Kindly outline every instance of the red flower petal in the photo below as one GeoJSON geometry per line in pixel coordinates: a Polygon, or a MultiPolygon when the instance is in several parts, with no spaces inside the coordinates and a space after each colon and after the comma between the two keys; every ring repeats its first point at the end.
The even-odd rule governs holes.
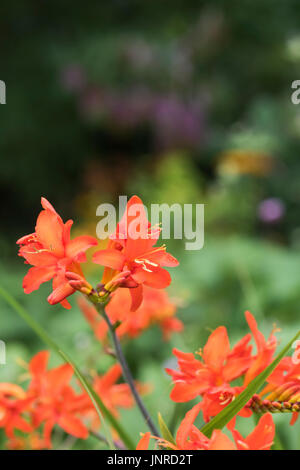
{"type": "Polygon", "coordinates": [[[148,450],[151,434],[152,433],[148,432],[144,434],[137,445],[136,450],[148,450]]]}
{"type": "Polygon", "coordinates": [[[252,332],[257,347],[257,351],[260,352],[266,347],[266,341],[263,335],[259,330],[257,324],[257,323],[253,315],[248,311],[246,311],[245,314],[246,320],[252,332]]]}
{"type": "Polygon", "coordinates": [[[132,301],[131,306],[131,311],[135,311],[138,309],[142,302],[143,298],[143,289],[142,285],[139,286],[135,288],[130,288],[129,291],[130,292],[132,301]]]}
{"type": "Polygon", "coordinates": [[[275,427],[272,416],[269,412],[260,418],[259,422],[253,431],[248,436],[245,440],[251,450],[269,450],[273,442],[274,437],[275,433],[275,427]]]}
{"type": "Polygon", "coordinates": [[[186,442],[194,422],[201,409],[202,404],[198,403],[188,412],[187,412],[178,429],[176,437],[176,442],[179,448],[184,448],[186,442]]]}
{"type": "Polygon", "coordinates": [[[29,370],[32,375],[36,375],[38,376],[46,372],[50,354],[50,352],[46,350],[40,352],[33,357],[29,363],[29,370]]]}
{"type": "Polygon", "coordinates": [[[55,274],[55,267],[52,266],[48,267],[34,267],[30,268],[28,272],[25,276],[23,280],[23,288],[25,293],[28,294],[39,288],[41,284],[50,280],[55,274]]]}
{"type": "Polygon", "coordinates": [[[203,350],[203,359],[205,363],[214,369],[218,370],[222,368],[224,362],[230,351],[230,346],[226,328],[222,326],[216,329],[209,337],[207,342],[203,350]]]}
{"type": "Polygon", "coordinates": [[[120,251],[111,249],[105,249],[94,253],[93,258],[92,258],[94,263],[103,265],[104,266],[111,268],[115,270],[121,271],[123,267],[125,261],[125,257],[124,256],[120,251]]]}
{"type": "Polygon", "coordinates": [[[224,434],[221,430],[214,430],[211,439],[208,450],[237,450],[235,444],[231,441],[229,437],[224,434]]]}
{"type": "Polygon", "coordinates": [[[67,246],[70,241],[70,234],[71,228],[73,224],[73,220],[69,219],[64,225],[63,230],[63,243],[65,247],[67,246]]]}
{"type": "Polygon", "coordinates": [[[66,255],[71,258],[75,258],[79,255],[83,253],[91,247],[97,245],[98,243],[97,239],[93,237],[89,236],[83,236],[85,235],[77,237],[69,242],[66,247],[66,255]]]}
{"type": "Polygon", "coordinates": [[[150,287],[161,289],[165,288],[169,286],[171,282],[171,277],[168,271],[164,269],[159,267],[153,268],[151,266],[151,272],[147,271],[141,268],[137,270],[132,276],[135,281],[139,283],[143,283],[150,287]]]}
{"type": "Polygon", "coordinates": [[[60,305],[64,308],[69,310],[70,308],[71,310],[71,305],[65,298],[64,300],[60,302],[60,305]]]}
{"type": "Polygon", "coordinates": [[[35,233],[31,233],[33,234],[26,235],[22,237],[17,240],[16,244],[21,244],[19,245],[27,244],[27,243],[35,241],[36,237],[36,235],[35,233]]]}
{"type": "MultiPolygon", "coordinates": [[[[185,402],[195,399],[201,392],[201,390],[202,386],[198,383],[189,384],[181,382],[182,383],[175,383],[173,390],[171,392],[170,396],[171,400],[172,400],[178,403],[185,402]]],[[[205,384],[205,389],[207,389],[208,384],[205,384]]]]}
{"type": "Polygon", "coordinates": [[[21,247],[19,251],[19,255],[25,258],[28,263],[34,266],[49,266],[57,264],[57,257],[52,253],[43,249],[39,243],[31,243],[21,247]]]}
{"type": "Polygon", "coordinates": [[[87,429],[81,421],[77,418],[71,415],[66,415],[66,414],[59,417],[58,423],[66,432],[78,438],[82,439],[86,439],[88,436],[88,431],[87,429]]]}
{"type": "Polygon", "coordinates": [[[41,203],[42,207],[46,210],[50,210],[51,211],[59,217],[56,211],[49,201],[46,198],[42,197],[41,198],[41,203]]]}
{"type": "Polygon", "coordinates": [[[53,212],[49,210],[43,210],[39,215],[37,220],[36,227],[36,233],[38,241],[46,248],[50,250],[54,254],[57,256],[62,257],[64,256],[63,233],[63,229],[64,225],[61,219],[58,215],[53,212]]]}
{"type": "Polygon", "coordinates": [[[100,380],[101,382],[101,386],[105,388],[109,388],[117,382],[117,381],[120,377],[122,373],[122,370],[120,364],[116,364],[110,368],[106,373],[106,374],[102,376],[100,380]]]}
{"type": "Polygon", "coordinates": [[[152,262],[156,263],[161,266],[171,267],[175,267],[179,265],[179,263],[177,259],[170,254],[166,252],[165,248],[161,246],[161,249],[153,250],[153,252],[148,254],[146,253],[144,258],[152,262]]]}
{"type": "Polygon", "coordinates": [[[49,370],[47,380],[48,378],[48,381],[51,386],[51,391],[54,397],[56,393],[58,393],[67,385],[68,385],[73,375],[73,368],[68,364],[64,364],[62,365],[57,367],[53,369],[49,370]]]}

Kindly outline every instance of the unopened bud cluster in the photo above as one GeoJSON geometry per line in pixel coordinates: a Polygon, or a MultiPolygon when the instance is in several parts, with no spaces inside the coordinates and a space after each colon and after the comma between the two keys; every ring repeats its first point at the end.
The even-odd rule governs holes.
{"type": "Polygon", "coordinates": [[[300,401],[296,402],[282,401],[284,402],[277,401],[273,401],[266,399],[261,399],[256,393],[248,403],[247,406],[249,408],[254,412],[259,413],[268,413],[266,412],[275,413],[279,413],[300,412],[300,401]]]}

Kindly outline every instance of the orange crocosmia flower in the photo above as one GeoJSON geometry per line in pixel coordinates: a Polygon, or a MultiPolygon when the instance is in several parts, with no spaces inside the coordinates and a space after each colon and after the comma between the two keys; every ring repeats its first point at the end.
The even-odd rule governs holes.
{"type": "MultiPolygon", "coordinates": [[[[257,327],[256,321],[250,312],[246,312],[246,319],[252,332],[257,348],[256,354],[252,355],[252,346],[248,344],[252,334],[248,334],[238,342],[231,351],[226,328],[221,326],[211,334],[200,356],[202,356],[202,360],[195,359],[194,354],[181,352],[175,349],[174,353],[178,359],[179,370],[166,370],[173,377],[174,387],[171,393],[171,399],[177,402],[184,402],[195,398],[200,394],[203,398],[202,405],[204,420],[207,421],[217,414],[239,394],[253,378],[257,376],[271,362],[276,347],[277,341],[272,332],[267,342],[257,327]],[[231,382],[244,375],[244,386],[232,386],[231,382]]],[[[238,414],[245,417],[252,415],[252,411],[245,407],[238,414]]],[[[231,430],[234,425],[235,418],[227,425],[231,430]]]]}
{"type": "Polygon", "coordinates": [[[116,233],[111,237],[107,249],[96,252],[93,256],[93,261],[106,267],[102,281],[105,285],[116,276],[123,272],[126,278],[121,282],[120,287],[129,288],[132,299],[131,310],[134,311],[140,306],[143,296],[143,286],[147,286],[162,290],[170,284],[171,280],[170,274],[162,267],[173,267],[179,264],[173,256],[166,252],[166,246],[154,247],[159,237],[160,228],[151,228],[146,216],[143,204],[140,198],[133,196],[129,201],[124,215],[117,227],[116,233]]]}
{"type": "Polygon", "coordinates": [[[230,350],[230,346],[226,328],[222,326],[216,329],[210,336],[202,352],[200,352],[201,360],[195,358],[194,354],[190,353],[185,353],[175,349],[173,351],[178,360],[179,370],[175,370],[167,369],[167,373],[173,377],[174,387],[171,393],[171,400],[178,402],[183,402],[191,400],[209,391],[213,392],[219,387],[229,383],[244,374],[251,364],[252,360],[251,355],[252,347],[248,344],[251,338],[249,333],[230,350]]]}
{"type": "Polygon", "coordinates": [[[117,408],[129,408],[133,406],[134,402],[129,386],[125,383],[117,383],[120,378],[122,374],[122,370],[120,364],[114,364],[103,376],[99,376],[94,379],[93,386],[94,389],[97,393],[104,401],[107,407],[115,414],[117,414],[117,408]]]}
{"type": "Polygon", "coordinates": [[[175,317],[176,310],[176,306],[175,302],[172,302],[167,292],[163,290],[157,290],[145,286],[144,291],[143,301],[140,307],[137,311],[138,313],[137,318],[139,317],[143,318],[142,330],[153,324],[158,324],[162,330],[164,339],[168,339],[173,331],[177,331],[178,332],[183,330],[183,323],[175,317]]]}
{"type": "Polygon", "coordinates": [[[49,351],[42,351],[32,358],[29,364],[29,370],[31,377],[31,381],[28,390],[28,396],[34,398],[34,404],[32,412],[34,426],[37,427],[44,423],[44,437],[47,447],[51,448],[51,435],[54,425],[57,424],[68,433],[78,438],[84,439],[88,437],[88,430],[79,418],[82,407],[82,402],[83,396],[76,394],[69,384],[73,374],[73,370],[71,366],[67,364],[48,370],[47,366],[49,358],[49,351]]]}
{"type": "Polygon", "coordinates": [[[176,437],[176,445],[170,442],[155,436],[151,436],[149,432],[145,434],[138,443],[137,450],[147,450],[150,442],[150,438],[156,439],[161,447],[164,447],[173,450],[236,450],[235,444],[224,434],[219,430],[214,430],[211,439],[208,438],[202,433],[197,428],[194,424],[194,422],[201,408],[201,403],[199,403],[190,410],[182,421],[178,429],[176,437]]]}
{"type": "MultiPolygon", "coordinates": [[[[134,312],[130,311],[131,305],[131,297],[128,289],[118,289],[112,293],[110,303],[104,308],[112,323],[121,322],[120,326],[116,329],[116,333],[120,337],[126,336],[135,337],[154,324],[158,324],[162,330],[164,339],[168,339],[173,331],[182,331],[183,325],[181,321],[175,318],[176,308],[175,303],[171,301],[166,291],[154,289],[146,286],[144,288],[143,300],[139,308],[134,312]]],[[[108,332],[108,328],[105,322],[94,307],[82,297],[79,297],[78,303],[85,317],[94,331],[96,337],[101,341],[105,338],[108,332]]]]}
{"type": "Polygon", "coordinates": [[[41,202],[43,209],[38,216],[34,233],[20,238],[16,243],[20,245],[19,256],[24,258],[26,263],[33,266],[28,272],[24,278],[23,283],[24,292],[28,294],[39,288],[42,283],[53,279],[53,292],[48,298],[48,302],[51,304],[61,303],[65,308],[70,308],[70,305],[66,298],[75,292],[65,275],[67,271],[76,273],[83,276],[80,264],[86,261],[85,253],[88,248],[98,244],[97,240],[93,237],[87,236],[80,236],[70,240],[70,231],[73,221],[69,220],[64,223],[51,204],[45,198],[41,198],[41,202]]]}
{"type": "Polygon", "coordinates": [[[269,450],[273,443],[275,432],[275,427],[272,416],[269,412],[260,418],[259,422],[253,431],[244,439],[237,430],[233,430],[232,433],[238,450],[269,450]]]}
{"type": "Polygon", "coordinates": [[[166,340],[173,330],[182,331],[183,325],[179,320],[174,318],[176,311],[176,307],[175,303],[171,301],[166,291],[159,290],[144,286],[143,293],[143,299],[141,304],[135,312],[131,311],[131,297],[128,289],[117,289],[112,295],[112,297],[105,310],[107,314],[113,322],[119,321],[121,324],[116,331],[119,336],[127,335],[130,337],[135,337],[154,324],[159,325],[162,329],[165,338],[166,340]]]}
{"type": "MultiPolygon", "coordinates": [[[[224,409],[223,408],[233,401],[238,394],[242,392],[243,388],[237,386],[233,387],[225,383],[218,387],[213,387],[203,394],[202,406],[204,422],[208,422],[211,417],[215,416],[224,409]]],[[[234,427],[235,423],[235,417],[227,426],[230,430],[234,427]]]]}
{"type": "MultiPolygon", "coordinates": [[[[178,402],[188,401],[200,394],[203,398],[202,402],[203,417],[206,422],[219,413],[226,406],[234,400],[237,395],[241,393],[248,383],[270,364],[278,341],[272,333],[267,341],[257,327],[257,323],[250,312],[246,312],[245,316],[251,330],[257,349],[256,353],[252,355],[252,346],[248,344],[251,338],[251,334],[246,335],[230,352],[229,342],[226,329],[222,327],[217,328],[210,336],[201,354],[203,360],[196,359],[192,353],[185,353],[175,350],[174,352],[178,359],[179,370],[166,370],[173,377],[174,387],[171,393],[171,399],[178,402]],[[244,375],[244,382],[242,386],[231,385],[232,381],[244,375]]],[[[253,413],[249,407],[245,407],[237,414],[244,417],[249,417],[253,413]]],[[[232,430],[235,425],[235,417],[228,423],[227,427],[232,430]]]]}
{"type": "Polygon", "coordinates": [[[24,418],[24,413],[28,411],[32,402],[32,398],[28,397],[24,390],[17,385],[9,383],[0,383],[0,428],[4,428],[6,434],[9,438],[14,439],[14,430],[17,429],[24,432],[31,432],[32,428],[31,424],[24,418]]]}
{"type": "MultiPolygon", "coordinates": [[[[252,361],[244,376],[244,382],[242,387],[231,387],[225,383],[218,388],[209,390],[204,396],[203,401],[203,413],[205,421],[209,421],[209,419],[217,414],[240,393],[246,388],[248,384],[268,366],[272,362],[277,344],[277,340],[272,331],[267,341],[264,337],[262,333],[258,330],[257,323],[253,315],[247,310],[245,314],[246,319],[253,336],[254,341],[256,345],[256,354],[252,355],[252,361]]],[[[249,407],[245,407],[237,414],[240,416],[247,417],[251,416],[252,411],[249,407]]],[[[234,427],[235,421],[235,417],[227,426],[230,430],[234,427]]]]}

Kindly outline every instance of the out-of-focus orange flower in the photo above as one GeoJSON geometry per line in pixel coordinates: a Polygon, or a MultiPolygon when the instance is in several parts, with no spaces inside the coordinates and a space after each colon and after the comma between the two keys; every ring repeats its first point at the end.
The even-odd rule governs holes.
{"type": "Polygon", "coordinates": [[[201,409],[201,404],[197,404],[188,412],[182,421],[178,429],[176,437],[176,445],[170,442],[156,436],[151,436],[151,433],[146,433],[141,439],[137,446],[137,450],[148,450],[150,439],[153,438],[158,441],[159,446],[174,450],[236,450],[235,444],[224,434],[219,430],[214,430],[211,439],[208,438],[202,433],[197,428],[194,424],[194,422],[201,409]]]}
{"type": "Polygon", "coordinates": [[[34,233],[20,238],[16,243],[20,245],[19,256],[24,258],[26,263],[33,266],[28,272],[24,278],[23,283],[24,292],[28,294],[39,288],[42,283],[53,279],[53,291],[48,298],[48,302],[51,304],[61,303],[65,308],[70,308],[70,303],[65,299],[76,291],[71,287],[68,280],[65,276],[66,271],[71,271],[83,276],[80,264],[86,261],[85,251],[93,245],[99,244],[94,237],[86,236],[81,236],[71,240],[70,237],[70,231],[73,221],[69,220],[64,224],[61,218],[50,203],[45,198],[41,198],[41,203],[43,208],[38,217],[34,233]]]}
{"type": "Polygon", "coordinates": [[[28,396],[34,398],[32,410],[33,423],[36,428],[44,423],[44,438],[47,447],[51,448],[51,435],[54,425],[57,424],[68,433],[76,437],[83,439],[88,438],[88,430],[79,417],[82,407],[83,395],[77,395],[71,387],[69,383],[73,375],[73,370],[71,366],[67,364],[48,370],[47,366],[49,358],[49,351],[41,351],[30,360],[29,369],[31,380],[28,390],[28,396]]]}
{"type": "MultiPolygon", "coordinates": [[[[249,343],[252,334],[248,334],[238,342],[231,351],[230,347],[226,327],[219,327],[211,334],[202,352],[200,351],[201,360],[196,359],[193,353],[184,353],[175,349],[174,353],[178,359],[179,370],[166,369],[168,373],[172,376],[174,387],[171,393],[171,399],[177,402],[184,402],[194,399],[199,395],[203,397],[202,405],[204,420],[206,421],[217,414],[237,396],[249,383],[255,377],[271,363],[276,347],[277,341],[272,332],[267,341],[258,329],[255,319],[249,311],[245,315],[257,347],[256,353],[252,355],[252,347],[249,343]],[[230,383],[240,377],[244,377],[244,382],[242,386],[235,386],[230,383]]],[[[245,407],[240,411],[240,415],[245,417],[251,415],[251,409],[245,407]]],[[[234,420],[228,425],[231,429],[234,424],[234,420]]]]}
{"type": "MultiPolygon", "coordinates": [[[[48,370],[49,351],[41,351],[32,358],[28,365],[30,380],[27,392],[17,385],[9,383],[0,383],[0,428],[4,428],[6,434],[9,439],[6,445],[10,449],[44,449],[52,447],[51,438],[53,427],[57,424],[67,433],[81,439],[88,438],[88,431],[87,426],[88,422],[93,430],[97,430],[101,424],[90,398],[85,392],[77,394],[70,384],[73,373],[73,369],[68,363],[48,370]],[[24,435],[15,435],[14,429],[22,431],[24,435]]],[[[94,377],[93,388],[113,415],[118,418],[120,409],[133,407],[134,401],[129,385],[125,383],[117,383],[122,373],[120,364],[115,364],[103,375],[94,377]]],[[[149,393],[150,386],[136,382],[136,388],[140,394],[149,393]]]]}
{"type": "MultiPolygon", "coordinates": [[[[95,378],[93,382],[93,388],[105,405],[111,412],[114,416],[119,417],[119,408],[131,408],[135,403],[128,384],[124,383],[117,383],[122,374],[122,370],[120,364],[114,364],[104,375],[100,375],[95,378]]],[[[93,429],[99,428],[100,424],[98,416],[88,396],[86,394],[84,399],[81,402],[82,414],[91,420],[91,425],[93,429]]],[[[149,386],[137,383],[137,390],[142,394],[149,391],[149,386]]]]}
{"type": "Polygon", "coordinates": [[[275,432],[275,427],[272,416],[269,412],[261,417],[257,425],[253,431],[245,438],[242,437],[240,433],[236,430],[232,430],[232,434],[233,436],[238,450],[269,450],[273,443],[275,432]]]}
{"type": "Polygon", "coordinates": [[[129,288],[132,300],[131,305],[131,310],[134,311],[140,306],[143,298],[143,285],[159,289],[163,289],[169,285],[171,281],[171,276],[162,266],[173,267],[179,264],[173,256],[166,252],[166,248],[164,245],[160,247],[154,247],[160,232],[159,228],[151,228],[146,215],[142,201],[137,196],[133,196],[129,201],[124,215],[117,227],[116,233],[112,236],[107,249],[96,252],[93,256],[93,261],[106,267],[102,281],[106,289],[108,284],[114,286],[114,277],[116,276],[116,285],[125,288],[129,288]],[[124,278],[120,278],[120,273],[124,273],[124,278]]]}
{"type": "Polygon", "coordinates": [[[4,428],[6,434],[9,438],[14,439],[14,430],[17,429],[26,433],[31,432],[32,428],[31,424],[24,418],[24,413],[28,410],[33,398],[28,397],[25,391],[17,385],[9,383],[0,383],[0,428],[4,428]]]}
{"type": "MultiPolygon", "coordinates": [[[[176,309],[176,303],[171,301],[166,291],[158,290],[145,286],[143,294],[143,300],[139,308],[134,312],[131,311],[131,297],[128,289],[118,289],[112,293],[110,303],[104,308],[112,323],[121,322],[120,326],[115,331],[120,338],[124,336],[135,337],[139,335],[153,324],[158,324],[162,330],[164,339],[168,340],[173,331],[182,331],[183,327],[182,322],[175,317],[176,309]]],[[[105,338],[108,332],[108,328],[105,322],[94,307],[83,297],[79,297],[78,303],[86,319],[93,329],[96,337],[101,341],[105,338]]]]}
{"type": "Polygon", "coordinates": [[[20,436],[12,438],[7,441],[6,446],[9,450],[42,450],[47,448],[47,444],[45,441],[45,439],[36,432],[31,432],[31,433],[25,436],[20,436]]]}

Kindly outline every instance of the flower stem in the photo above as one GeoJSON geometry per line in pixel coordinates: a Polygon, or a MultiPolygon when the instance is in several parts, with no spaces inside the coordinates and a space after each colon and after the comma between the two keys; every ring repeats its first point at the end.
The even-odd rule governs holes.
{"type": "Polygon", "coordinates": [[[118,360],[122,368],[123,376],[125,380],[129,386],[136,403],[142,414],[144,418],[146,423],[150,430],[155,436],[159,436],[159,433],[150,416],[137,390],[130,370],[124,355],[122,349],[120,342],[115,332],[115,329],[106,313],[100,304],[96,305],[98,311],[107,323],[112,339],[115,348],[115,352],[118,360]]]}

